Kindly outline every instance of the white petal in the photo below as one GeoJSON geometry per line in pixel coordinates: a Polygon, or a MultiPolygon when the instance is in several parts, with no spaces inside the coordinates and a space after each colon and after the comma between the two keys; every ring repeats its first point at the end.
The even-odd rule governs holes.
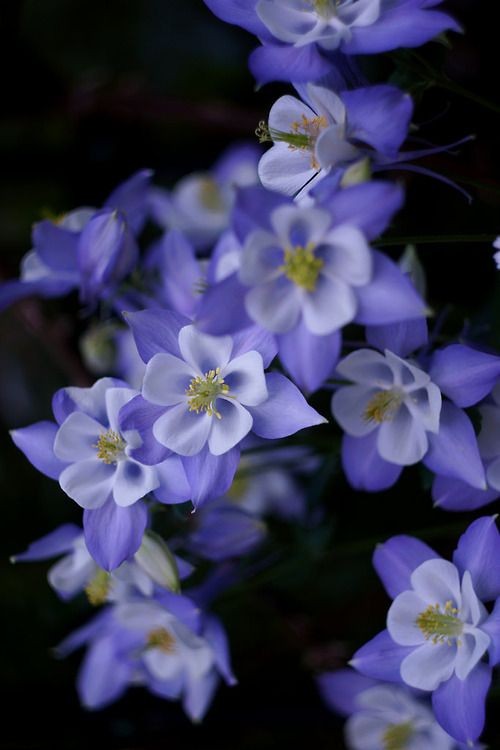
{"type": "Polygon", "coordinates": [[[341,125],[345,123],[346,119],[346,113],[345,106],[339,96],[333,91],[329,89],[311,84],[307,84],[307,90],[308,96],[318,115],[322,115],[326,117],[328,121],[337,123],[341,125]]]}
{"type": "Polygon", "coordinates": [[[300,246],[304,247],[310,243],[318,244],[326,234],[332,222],[331,216],[327,211],[316,208],[301,207],[296,205],[283,205],[274,210],[270,217],[270,221],[283,247],[293,247],[300,246]]]}
{"type": "Polygon", "coordinates": [[[225,382],[229,387],[229,392],[230,396],[234,397],[242,404],[250,406],[257,406],[268,398],[268,392],[265,379],[263,362],[262,357],[257,351],[249,351],[235,358],[222,370],[221,374],[225,382]]]}
{"type": "Polygon", "coordinates": [[[340,388],[334,395],[332,399],[332,411],[333,415],[345,432],[350,435],[356,437],[361,437],[368,434],[378,427],[377,423],[372,420],[365,419],[363,416],[371,399],[380,391],[365,385],[354,385],[340,388]]]}
{"type": "Polygon", "coordinates": [[[302,293],[294,284],[284,277],[280,278],[272,282],[254,287],[248,292],[245,298],[245,305],[248,315],[258,324],[274,333],[283,333],[293,328],[298,322],[301,310],[302,293]]]}
{"type": "Polygon", "coordinates": [[[182,360],[168,353],[159,353],[154,355],[148,363],[145,372],[142,391],[144,398],[152,403],[169,406],[184,402],[186,398],[186,392],[192,379],[200,375],[196,369],[182,360]]]}
{"type": "Polygon", "coordinates": [[[104,505],[112,490],[116,466],[105,463],[96,458],[77,462],[64,469],[59,478],[60,485],[64,492],[83,508],[94,509],[104,505]]]}
{"type": "Polygon", "coordinates": [[[253,423],[253,419],[251,415],[238,401],[229,399],[224,397],[217,400],[217,408],[222,418],[213,417],[213,425],[208,440],[209,451],[214,455],[221,455],[225,453],[240,442],[251,430],[253,423]]]}
{"type": "Polygon", "coordinates": [[[333,125],[322,131],[317,140],[315,146],[315,156],[318,163],[325,169],[341,165],[355,160],[360,157],[361,153],[360,149],[349,143],[346,139],[343,126],[333,125]]]}
{"type": "Polygon", "coordinates": [[[57,432],[54,443],[54,453],[59,460],[66,462],[71,462],[80,461],[85,459],[96,458],[97,454],[96,444],[100,435],[106,432],[107,428],[83,412],[75,411],[68,416],[57,432]]]}
{"type": "Polygon", "coordinates": [[[475,593],[470,572],[466,570],[463,575],[462,582],[462,605],[460,611],[460,616],[462,620],[475,626],[484,620],[487,616],[487,612],[484,606],[475,593]]]}
{"type": "Polygon", "coordinates": [[[360,349],[350,354],[339,363],[337,367],[337,372],[347,379],[358,383],[365,384],[375,387],[390,388],[394,385],[394,378],[393,373],[387,362],[385,357],[380,353],[369,349],[360,349]]]}
{"type": "Polygon", "coordinates": [[[279,246],[277,238],[270,232],[258,230],[250,233],[244,245],[239,272],[239,277],[242,283],[249,286],[264,283],[271,280],[281,273],[280,268],[284,261],[284,253],[283,248],[279,246]]]}
{"type": "Polygon", "coordinates": [[[312,333],[319,336],[328,334],[342,327],[354,319],[357,309],[357,299],[352,289],[342,279],[335,279],[319,275],[314,291],[305,294],[303,300],[303,312],[305,325],[312,333]]]}
{"type": "MultiPolygon", "coordinates": [[[[145,651],[143,655],[143,660],[149,671],[155,678],[161,681],[171,680],[180,675],[183,669],[183,665],[178,653],[174,651],[171,653],[166,653],[157,648],[150,648],[145,651]]],[[[177,643],[175,643],[173,648],[177,648],[177,643]]]]}
{"type": "Polygon", "coordinates": [[[347,742],[347,746],[353,750],[378,750],[383,747],[382,743],[384,734],[388,727],[388,723],[380,713],[380,708],[376,713],[360,712],[356,712],[349,717],[345,725],[345,735],[347,742]]]}
{"type": "Polygon", "coordinates": [[[399,386],[403,387],[406,392],[410,392],[423,387],[430,383],[430,379],[429,375],[419,368],[416,367],[406,360],[399,357],[389,350],[385,350],[386,359],[394,374],[394,383],[399,386]]]}
{"type": "Polygon", "coordinates": [[[182,355],[185,360],[202,375],[209,371],[218,367],[223,368],[228,362],[230,358],[233,345],[233,341],[231,336],[211,336],[200,332],[194,326],[190,325],[182,328],[179,334],[179,347],[182,355]]]}
{"type": "Polygon", "coordinates": [[[116,432],[120,433],[118,422],[119,411],[122,407],[138,394],[137,390],[126,388],[109,388],[106,392],[106,406],[109,423],[110,428],[116,432]]]}
{"type": "Polygon", "coordinates": [[[123,460],[118,463],[115,475],[113,489],[113,496],[116,504],[122,507],[126,507],[131,505],[159,486],[159,479],[154,466],[146,466],[132,460],[123,460]]]}
{"type": "Polygon", "coordinates": [[[356,286],[366,285],[372,278],[373,262],[371,249],[361,231],[355,227],[343,225],[332,230],[324,239],[316,254],[326,261],[321,273],[330,276],[339,277],[350,284],[356,286]]]}
{"type": "Polygon", "coordinates": [[[415,591],[422,599],[430,604],[438,603],[442,605],[448,601],[452,601],[453,605],[459,609],[461,605],[461,596],[459,575],[456,567],[451,562],[437,558],[426,561],[416,568],[411,575],[411,580],[412,586],[415,591]]]}
{"type": "Polygon", "coordinates": [[[401,676],[405,683],[412,687],[428,691],[435,690],[441,682],[448,680],[453,674],[457,651],[455,645],[428,642],[417,648],[404,658],[401,665],[401,676]]]}
{"type": "Polygon", "coordinates": [[[423,428],[427,431],[435,433],[439,431],[442,398],[440,390],[435,384],[431,383],[421,389],[411,391],[405,400],[405,404],[414,418],[419,421],[423,428]]]}
{"type": "Polygon", "coordinates": [[[292,197],[301,190],[321,170],[312,166],[313,154],[308,150],[297,148],[290,148],[286,143],[278,142],[261,157],[258,167],[258,174],[263,186],[267,189],[276,191],[292,197]]]}
{"type": "Polygon", "coordinates": [[[198,413],[188,410],[187,401],[171,408],[156,421],[153,426],[153,436],[161,443],[179,455],[188,456],[195,455],[203,448],[208,438],[215,416],[212,417],[205,413],[198,413]]]}
{"type": "Polygon", "coordinates": [[[412,416],[403,402],[392,419],[381,423],[377,439],[377,448],[380,456],[388,462],[403,466],[412,465],[419,462],[427,452],[428,446],[428,440],[425,430],[420,422],[412,416]]]}
{"type": "Polygon", "coordinates": [[[457,653],[455,667],[456,676],[461,680],[466,679],[470,672],[476,665],[487,650],[490,644],[490,636],[478,628],[469,628],[460,638],[457,647],[457,653]]]}
{"type": "Polygon", "coordinates": [[[428,608],[428,603],[413,591],[404,591],[395,598],[388,612],[387,619],[387,627],[391,636],[396,643],[406,646],[415,646],[424,643],[425,637],[423,633],[417,625],[417,617],[428,608]]]}
{"type": "Polygon", "coordinates": [[[303,102],[297,98],[289,95],[286,95],[279,98],[273,105],[269,113],[268,122],[269,129],[287,133],[292,132],[292,125],[297,122],[299,124],[304,116],[309,120],[316,117],[316,113],[308,106],[303,102]]]}

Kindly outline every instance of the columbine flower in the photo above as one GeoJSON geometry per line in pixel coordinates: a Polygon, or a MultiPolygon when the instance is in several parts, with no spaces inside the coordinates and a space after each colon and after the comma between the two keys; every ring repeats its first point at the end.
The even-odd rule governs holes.
{"type": "Polygon", "coordinates": [[[81,701],[88,709],[101,708],[120,697],[129,685],[143,685],[159,697],[182,700],[183,708],[193,721],[199,721],[207,710],[221,675],[230,686],[236,682],[230,666],[226,635],[218,620],[212,617],[202,617],[199,608],[185,596],[163,594],[155,600],[136,600],[117,604],[71,635],[57,649],[62,656],[87,643],[88,649],[78,678],[78,688],[81,701]]]}
{"type": "Polygon", "coordinates": [[[271,140],[274,144],[259,161],[259,176],[264,187],[292,196],[303,197],[320,180],[330,173],[341,177],[348,166],[367,158],[371,160],[386,162],[394,160],[407,135],[413,109],[411,97],[394,87],[382,85],[342,92],[338,95],[329,89],[308,84],[304,92],[307,103],[288,95],[277,100],[271,109],[267,129],[261,133],[261,140],[271,140]]]}
{"type": "Polygon", "coordinates": [[[346,62],[335,50],[349,54],[371,53],[421,45],[448,29],[459,31],[460,27],[450,16],[431,7],[440,4],[441,0],[414,0],[410,3],[405,0],[304,0],[300,2],[292,0],[204,0],[209,8],[222,20],[241,26],[257,36],[263,45],[253,52],[249,60],[250,69],[260,84],[275,80],[298,82],[314,81],[327,74],[343,72],[346,62]]]}
{"type": "Polygon", "coordinates": [[[436,552],[417,539],[404,536],[394,537],[375,550],[374,565],[387,591],[394,599],[387,618],[387,628],[358,651],[350,663],[355,669],[371,678],[405,683],[412,687],[431,692],[434,714],[444,730],[458,741],[472,745],[481,734],[484,724],[484,703],[491,680],[491,667],[498,663],[500,651],[498,605],[490,615],[484,604],[500,597],[500,537],[493,518],[484,517],[475,521],[461,537],[453,556],[453,563],[441,559],[436,552]],[[483,661],[488,651],[489,666],[483,661]]]}
{"type": "Polygon", "coordinates": [[[319,675],[318,685],[323,698],[328,706],[341,715],[347,717],[345,732],[346,745],[351,750],[454,750],[459,746],[438,724],[427,701],[421,696],[416,695],[406,687],[372,680],[349,669],[344,669],[319,675]]]}

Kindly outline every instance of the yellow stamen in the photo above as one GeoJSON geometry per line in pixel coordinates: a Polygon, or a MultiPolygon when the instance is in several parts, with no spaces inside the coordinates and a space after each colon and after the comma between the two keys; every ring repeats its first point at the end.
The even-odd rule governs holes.
{"type": "Polygon", "coordinates": [[[284,264],[279,268],[289,280],[309,292],[313,292],[315,290],[319,274],[325,262],[320,258],[315,257],[314,252],[314,246],[309,244],[305,247],[297,246],[294,248],[286,248],[284,252],[284,264]]]}
{"type": "Polygon", "coordinates": [[[108,431],[100,435],[97,443],[92,446],[97,449],[97,457],[106,464],[111,464],[116,463],[123,453],[126,446],[126,443],[117,432],[110,429],[108,431]]]}
{"type": "Polygon", "coordinates": [[[95,606],[103,605],[107,599],[111,585],[110,575],[106,570],[99,569],[97,572],[85,588],[85,592],[87,596],[89,603],[95,606]]]}
{"type": "Polygon", "coordinates": [[[437,603],[434,605],[429,605],[426,610],[420,613],[416,620],[416,624],[423,633],[426,640],[430,640],[435,644],[447,642],[451,646],[451,639],[456,638],[462,634],[463,628],[463,623],[458,617],[458,609],[454,607],[452,601],[448,600],[441,612],[441,606],[437,603]]]}
{"type": "Polygon", "coordinates": [[[384,750],[404,750],[407,746],[414,733],[412,722],[406,722],[399,724],[390,724],[383,735],[382,740],[384,750]]]}
{"type": "Polygon", "coordinates": [[[200,201],[203,207],[211,211],[222,211],[224,208],[219,188],[217,184],[213,179],[207,177],[201,179],[200,184],[199,193],[200,201]]]}
{"type": "Polygon", "coordinates": [[[299,120],[291,123],[290,131],[282,131],[271,128],[263,121],[259,122],[259,126],[255,131],[260,143],[270,141],[287,143],[289,148],[293,150],[300,149],[311,152],[311,168],[316,169],[321,168],[314,155],[314,149],[316,141],[321,132],[329,124],[325,116],[316,116],[308,118],[304,113],[299,120]]]}
{"type": "Polygon", "coordinates": [[[175,643],[175,639],[167,629],[163,627],[158,627],[149,632],[147,639],[147,648],[158,648],[163,652],[169,654],[174,653],[176,649],[175,643]]]}
{"type": "Polygon", "coordinates": [[[186,392],[188,399],[188,409],[197,413],[204,412],[210,416],[216,416],[219,420],[223,416],[216,410],[216,401],[218,397],[222,395],[226,396],[229,391],[229,387],[220,375],[220,366],[205,373],[204,377],[198,376],[192,379],[186,392]]]}
{"type": "Polygon", "coordinates": [[[392,420],[396,414],[403,400],[403,396],[398,390],[381,390],[374,395],[367,405],[363,414],[364,421],[373,421],[379,424],[383,422],[392,420]]]}

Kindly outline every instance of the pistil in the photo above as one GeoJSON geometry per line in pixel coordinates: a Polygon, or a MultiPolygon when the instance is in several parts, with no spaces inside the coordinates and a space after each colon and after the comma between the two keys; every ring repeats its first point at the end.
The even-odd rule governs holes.
{"type": "Polygon", "coordinates": [[[418,616],[416,620],[417,625],[424,635],[426,640],[431,640],[434,644],[445,643],[451,644],[453,638],[457,638],[463,633],[463,624],[458,615],[458,609],[454,607],[452,601],[448,600],[442,609],[441,604],[430,605],[422,612],[418,616]]]}
{"type": "Polygon", "coordinates": [[[403,396],[400,391],[393,389],[378,391],[369,402],[364,411],[363,418],[366,421],[373,421],[379,424],[383,422],[392,420],[396,414],[403,400],[403,396]]]}
{"type": "Polygon", "coordinates": [[[284,263],[280,268],[286,277],[298,286],[309,292],[313,292],[316,287],[319,274],[324,265],[324,261],[314,255],[314,248],[310,244],[305,247],[299,246],[292,248],[286,248],[284,252],[284,263]]]}

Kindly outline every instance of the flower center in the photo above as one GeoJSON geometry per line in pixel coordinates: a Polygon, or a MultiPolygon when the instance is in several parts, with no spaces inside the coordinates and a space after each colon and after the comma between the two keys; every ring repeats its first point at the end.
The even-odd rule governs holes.
{"type": "Polygon", "coordinates": [[[218,185],[213,179],[207,177],[200,180],[199,195],[201,205],[208,210],[218,212],[222,211],[224,207],[221,197],[218,185]]]}
{"type": "Polygon", "coordinates": [[[204,412],[211,416],[215,415],[218,419],[222,418],[215,405],[218,397],[222,395],[227,395],[229,391],[229,387],[220,375],[220,366],[205,373],[204,377],[198,376],[192,379],[186,391],[188,399],[188,409],[197,413],[204,412]]]}
{"type": "Polygon", "coordinates": [[[175,639],[165,627],[159,627],[150,631],[147,636],[147,648],[158,648],[163,652],[169,654],[174,653],[176,649],[175,644],[175,639]]]}
{"type": "Polygon", "coordinates": [[[111,584],[110,575],[106,570],[99,569],[95,575],[87,585],[85,588],[85,592],[87,596],[89,603],[94,606],[98,606],[105,603],[110,590],[111,584]]]}
{"type": "Polygon", "coordinates": [[[97,457],[105,463],[110,464],[116,463],[123,455],[126,445],[126,443],[118,433],[110,429],[104,433],[101,434],[96,444],[92,445],[97,449],[97,457]]]}
{"type": "Polygon", "coordinates": [[[289,280],[309,292],[313,292],[316,287],[319,274],[325,262],[322,259],[315,257],[313,247],[309,243],[306,247],[298,246],[291,248],[285,248],[284,253],[284,264],[279,268],[289,280]]]}
{"type": "Polygon", "coordinates": [[[440,604],[430,605],[422,612],[418,616],[416,620],[416,624],[424,635],[426,640],[430,640],[435,644],[447,642],[451,646],[451,639],[459,637],[463,631],[463,623],[458,617],[458,609],[454,607],[452,601],[448,600],[442,609],[440,604]]]}
{"type": "Polygon", "coordinates": [[[382,738],[382,742],[384,750],[404,750],[404,749],[414,733],[412,722],[404,722],[406,723],[394,724],[390,724],[384,733],[382,738]]]}
{"type": "Polygon", "coordinates": [[[403,400],[403,394],[397,389],[386,390],[378,391],[370,400],[363,413],[363,419],[366,421],[373,421],[379,424],[383,422],[392,420],[396,414],[403,400]]]}
{"type": "Polygon", "coordinates": [[[339,4],[340,0],[310,0],[311,6],[312,4],[314,10],[323,18],[328,19],[336,15],[336,9],[339,4]]]}
{"type": "Polygon", "coordinates": [[[315,157],[314,152],[316,141],[322,130],[328,126],[328,122],[325,116],[316,116],[308,118],[304,113],[300,120],[292,122],[290,127],[290,131],[282,131],[271,128],[263,121],[259,122],[259,126],[255,131],[260,143],[270,141],[275,142],[284,142],[288,144],[289,148],[293,150],[300,149],[311,152],[311,168],[319,170],[320,166],[315,157]]]}

